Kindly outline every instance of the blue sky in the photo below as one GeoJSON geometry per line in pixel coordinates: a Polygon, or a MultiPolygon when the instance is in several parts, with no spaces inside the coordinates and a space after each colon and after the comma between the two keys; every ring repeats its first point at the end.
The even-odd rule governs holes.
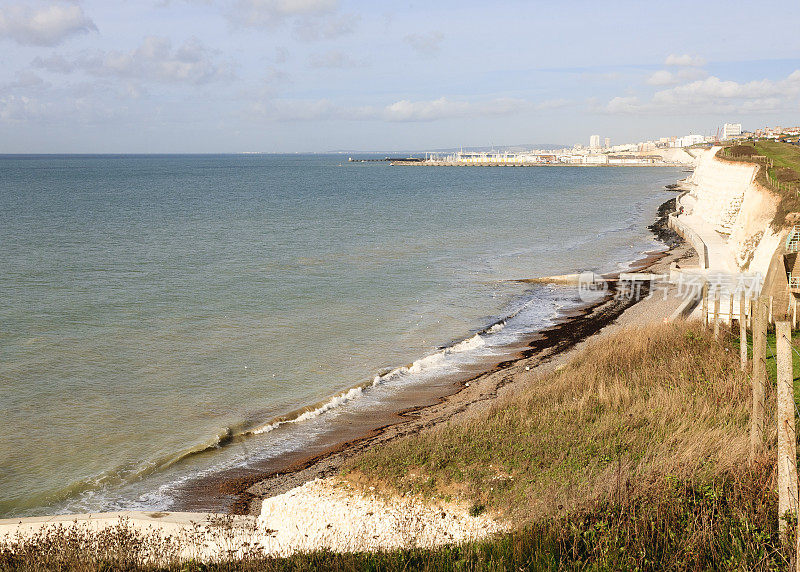
{"type": "Polygon", "coordinates": [[[335,149],[390,150],[535,143],[586,143],[593,132],[620,142],[693,132],[708,133],[724,122],[741,122],[746,127],[800,124],[800,3],[794,1],[757,3],[584,1],[558,2],[363,2],[328,0],[144,0],[138,1],[0,0],[0,152],[322,152],[335,149]]]}

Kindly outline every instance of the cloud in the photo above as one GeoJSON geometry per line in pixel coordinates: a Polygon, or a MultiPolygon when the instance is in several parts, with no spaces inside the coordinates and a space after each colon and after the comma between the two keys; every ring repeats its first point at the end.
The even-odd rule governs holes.
{"type": "Polygon", "coordinates": [[[239,25],[255,27],[264,26],[273,26],[293,17],[302,16],[312,16],[320,14],[333,12],[338,6],[338,0],[238,0],[230,14],[231,20],[239,25]]]}
{"type": "Polygon", "coordinates": [[[385,121],[400,122],[423,122],[460,117],[499,116],[516,113],[535,107],[527,100],[511,98],[498,98],[484,102],[477,102],[455,101],[442,97],[435,100],[413,102],[408,100],[401,100],[387,106],[382,111],[380,115],[385,121]]]}
{"type": "Polygon", "coordinates": [[[653,102],[658,105],[673,106],[701,105],[726,100],[732,100],[759,99],[767,97],[796,97],[800,91],[800,69],[783,80],[778,81],[762,80],[740,83],[733,81],[725,81],[713,76],[657,92],[653,95],[653,102]]]}
{"type": "Polygon", "coordinates": [[[636,113],[642,111],[642,105],[637,96],[630,96],[622,97],[618,96],[611,99],[605,107],[605,111],[612,113],[636,113]]]}
{"type": "Polygon", "coordinates": [[[678,55],[674,54],[670,54],[666,59],[664,63],[668,66],[685,67],[702,67],[707,62],[702,58],[698,56],[692,56],[688,54],[678,55]]]}
{"type": "Polygon", "coordinates": [[[360,18],[356,15],[343,14],[339,15],[309,16],[295,19],[294,29],[293,34],[296,39],[307,42],[334,39],[349,34],[353,32],[356,24],[360,18]]]}
{"type": "Polygon", "coordinates": [[[440,32],[429,32],[431,33],[419,34],[412,34],[406,35],[402,40],[411,47],[415,51],[421,55],[431,55],[439,52],[441,48],[441,44],[445,36],[440,32]]]}
{"type": "Polygon", "coordinates": [[[387,121],[430,121],[467,115],[473,105],[467,102],[452,101],[442,97],[435,100],[414,102],[407,100],[401,100],[387,106],[384,111],[387,121]]]}
{"type": "Polygon", "coordinates": [[[52,3],[38,8],[22,5],[11,5],[0,11],[0,38],[7,38],[13,40],[22,45],[35,46],[55,46],[72,36],[98,30],[92,19],[86,16],[79,5],[68,3],[52,3]]]}
{"type": "Polygon", "coordinates": [[[646,81],[647,85],[660,86],[674,85],[684,81],[689,81],[704,78],[709,74],[705,70],[697,68],[687,67],[673,72],[665,70],[660,70],[653,73],[646,81]]]}
{"type": "Polygon", "coordinates": [[[269,119],[280,121],[299,121],[343,118],[344,110],[326,99],[316,100],[265,99],[252,104],[248,117],[254,115],[269,119]]]}
{"type": "Polygon", "coordinates": [[[235,26],[257,28],[274,28],[289,23],[293,23],[293,35],[296,39],[307,42],[334,39],[352,33],[360,17],[356,14],[338,14],[339,0],[237,0],[227,12],[228,18],[235,26]]]}
{"type": "Polygon", "coordinates": [[[549,110],[561,108],[568,106],[571,102],[567,99],[561,98],[546,100],[539,103],[534,106],[538,110],[549,110]]]}
{"type": "Polygon", "coordinates": [[[40,76],[30,70],[24,70],[16,73],[14,81],[0,84],[0,92],[19,91],[23,91],[28,92],[36,90],[40,90],[50,86],[49,82],[44,81],[40,76]]]}
{"type": "Polygon", "coordinates": [[[99,125],[106,125],[109,120],[122,116],[128,112],[128,107],[117,101],[109,104],[90,97],[63,93],[57,100],[43,101],[26,96],[0,96],[0,122],[15,123],[34,123],[71,125],[75,123],[93,123],[99,125]]]}
{"type": "Polygon", "coordinates": [[[525,100],[510,98],[501,98],[480,102],[459,101],[442,97],[437,99],[420,101],[400,100],[382,107],[370,106],[340,106],[326,99],[316,100],[267,100],[256,103],[251,109],[253,113],[268,119],[282,121],[313,120],[366,120],[390,122],[426,122],[463,117],[494,116],[509,115],[527,110],[548,109],[565,105],[566,100],[555,100],[534,104],[525,100]]]}
{"type": "Polygon", "coordinates": [[[659,70],[654,73],[648,78],[646,83],[650,85],[660,86],[665,85],[669,85],[674,84],[679,82],[675,74],[665,70],[659,70]]]}
{"type": "Polygon", "coordinates": [[[697,68],[690,68],[685,68],[677,70],[677,76],[679,80],[684,81],[688,81],[700,79],[704,78],[708,76],[708,72],[706,70],[697,68]]]}
{"type": "Polygon", "coordinates": [[[148,92],[141,86],[137,84],[132,82],[127,82],[122,88],[122,92],[124,96],[133,99],[139,99],[148,92]]]}
{"type": "Polygon", "coordinates": [[[68,73],[79,71],[95,76],[110,76],[156,82],[201,84],[231,78],[233,74],[229,67],[214,62],[212,54],[198,39],[190,39],[174,50],[169,39],[157,36],[149,36],[144,39],[139,47],[129,51],[117,51],[101,52],[91,55],[83,55],[74,59],[69,59],[57,54],[45,57],[37,57],[33,62],[34,66],[53,72],[68,73]]]}
{"type": "Polygon", "coordinates": [[[68,60],[63,56],[59,54],[51,54],[47,56],[38,56],[33,60],[32,65],[37,68],[57,73],[71,73],[77,67],[75,62],[68,60]]]}
{"type": "Polygon", "coordinates": [[[280,46],[275,49],[275,55],[274,59],[277,64],[283,64],[287,62],[290,54],[288,48],[280,46]]]}
{"type": "Polygon", "coordinates": [[[325,68],[340,69],[362,67],[367,63],[362,60],[358,60],[343,52],[335,50],[333,50],[323,53],[312,54],[309,58],[309,65],[313,68],[325,68]]]}
{"type": "Polygon", "coordinates": [[[655,92],[649,101],[643,101],[635,96],[615,97],[601,110],[610,113],[631,114],[654,113],[715,113],[744,112],[753,113],[771,111],[781,109],[797,109],[800,96],[800,70],[796,70],[784,79],[775,81],[766,79],[741,83],[710,76],[700,80],[693,81],[655,92]]]}
{"type": "Polygon", "coordinates": [[[0,121],[9,122],[21,122],[37,118],[43,115],[46,111],[46,106],[38,101],[25,96],[20,96],[11,95],[7,96],[0,96],[0,121]]]}

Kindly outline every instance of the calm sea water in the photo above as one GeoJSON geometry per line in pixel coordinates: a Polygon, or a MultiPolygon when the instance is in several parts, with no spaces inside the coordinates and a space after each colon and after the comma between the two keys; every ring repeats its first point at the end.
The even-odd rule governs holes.
{"type": "Polygon", "coordinates": [[[337,156],[183,156],[47,157],[0,157],[0,413],[6,433],[0,443],[0,516],[127,508],[169,508],[176,485],[192,476],[303,448],[350,407],[360,408],[501,352],[504,345],[549,324],[558,309],[575,303],[574,290],[524,285],[512,280],[589,269],[608,272],[658,246],[646,228],[669,193],[660,190],[678,176],[677,168],[623,168],[435,169],[347,163],[337,156]],[[324,407],[289,423],[275,424],[276,418],[310,403],[324,407]],[[212,447],[247,431],[256,433],[236,447],[212,447]],[[377,386],[348,392],[331,402],[329,398],[362,383],[377,386]],[[478,335],[486,327],[510,315],[504,323],[478,335]],[[213,446],[201,456],[186,454],[213,446]]]}

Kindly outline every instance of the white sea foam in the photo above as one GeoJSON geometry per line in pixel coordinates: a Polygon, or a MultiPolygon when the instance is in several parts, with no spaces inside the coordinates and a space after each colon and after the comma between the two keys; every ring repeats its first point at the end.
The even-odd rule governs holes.
{"type": "Polygon", "coordinates": [[[287,424],[308,421],[363,397],[368,394],[370,389],[380,386],[389,386],[402,381],[404,385],[459,371],[462,365],[478,363],[480,360],[503,353],[503,348],[523,336],[537,329],[548,326],[562,305],[548,295],[543,298],[538,296],[528,300],[512,310],[506,318],[497,322],[485,330],[423,357],[405,366],[400,366],[373,377],[370,382],[359,385],[342,392],[321,403],[272,420],[246,433],[253,435],[262,435],[287,424]]]}
{"type": "Polygon", "coordinates": [[[488,329],[487,329],[486,333],[489,334],[499,333],[501,331],[505,328],[505,321],[501,321],[493,325],[488,329]]]}
{"type": "Polygon", "coordinates": [[[296,415],[291,415],[281,419],[277,419],[248,432],[248,434],[257,435],[267,433],[285,424],[305,421],[319,416],[329,411],[361,397],[367,389],[401,378],[451,368],[448,357],[454,354],[463,354],[486,346],[486,341],[480,333],[415,361],[411,364],[393,369],[382,375],[376,375],[370,383],[354,387],[332,397],[327,401],[316,407],[311,408],[296,415]]]}
{"type": "Polygon", "coordinates": [[[295,423],[305,421],[321,415],[330,410],[345,404],[361,396],[364,388],[362,386],[358,386],[336,395],[329,400],[318,407],[306,411],[294,417],[275,421],[248,432],[250,434],[256,435],[267,433],[287,423],[295,423]]]}

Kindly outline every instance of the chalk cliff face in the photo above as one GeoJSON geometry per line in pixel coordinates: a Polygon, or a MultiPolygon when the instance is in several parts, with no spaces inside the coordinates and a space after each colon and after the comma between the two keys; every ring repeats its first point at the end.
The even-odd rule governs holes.
{"type": "Polygon", "coordinates": [[[695,211],[720,234],[728,236],[728,246],[741,270],[766,274],[773,255],[780,241],[780,237],[770,226],[779,202],[779,197],[755,181],[758,167],[752,164],[731,162],[717,159],[715,155],[719,148],[715,147],[700,157],[694,172],[688,181],[697,200],[695,211]]]}

